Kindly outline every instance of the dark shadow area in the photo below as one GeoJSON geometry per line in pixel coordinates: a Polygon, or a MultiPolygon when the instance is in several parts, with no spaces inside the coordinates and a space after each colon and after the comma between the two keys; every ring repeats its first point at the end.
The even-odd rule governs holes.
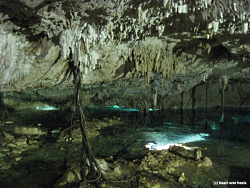
{"type": "Polygon", "coordinates": [[[18,0],[11,0],[7,1],[5,0],[1,0],[0,3],[0,12],[4,14],[9,16],[9,20],[13,22],[16,25],[22,28],[22,31],[27,33],[31,36],[31,32],[29,28],[37,24],[41,23],[41,18],[34,12],[32,8],[28,7],[25,3],[23,3],[18,0]],[[23,28],[26,28],[24,31],[23,28]]]}
{"type": "MultiPolygon", "coordinates": [[[[186,142],[188,140],[193,141],[192,144],[196,145],[197,141],[193,140],[200,136],[204,133],[206,120],[206,109],[195,109],[195,117],[192,117],[192,109],[183,109],[183,114],[181,115],[181,110],[166,109],[163,111],[152,111],[145,114],[135,111],[128,111],[124,108],[117,110],[105,108],[84,108],[87,120],[87,128],[90,145],[96,158],[106,160],[112,162],[120,160],[126,160],[131,162],[136,159],[139,165],[138,161],[142,160],[149,151],[145,146],[149,143],[159,146],[170,143],[186,142]],[[194,120],[195,125],[191,124],[194,120]],[[180,124],[182,118],[183,124],[180,124]]],[[[12,144],[24,144],[17,148],[10,145],[11,150],[5,150],[4,146],[0,146],[0,181],[4,187],[19,188],[24,188],[29,187],[36,188],[41,187],[52,188],[56,181],[63,171],[63,167],[66,150],[68,146],[67,140],[69,131],[66,131],[70,125],[71,111],[43,111],[26,110],[11,114],[9,121],[13,121],[17,127],[15,120],[19,120],[24,125],[42,123],[44,127],[51,130],[56,129],[60,129],[59,135],[52,141],[47,138],[55,136],[55,134],[49,134],[39,138],[23,135],[14,136],[12,144]],[[20,142],[27,137],[28,143],[20,142]]],[[[240,111],[236,109],[225,109],[225,115],[222,132],[220,129],[220,108],[208,109],[208,119],[207,123],[209,127],[208,136],[203,137],[199,144],[207,144],[208,149],[204,149],[204,154],[209,154],[213,163],[212,169],[219,168],[217,163],[223,162],[225,174],[212,174],[219,177],[213,181],[224,181],[224,179],[217,179],[221,176],[231,182],[236,181],[250,183],[248,175],[250,174],[249,162],[246,160],[248,148],[247,140],[241,138],[247,138],[250,118],[248,115],[250,109],[243,109],[240,111]],[[218,145],[218,140],[223,136],[223,142],[218,145]],[[239,167],[244,165],[245,163],[246,167],[239,167]],[[238,136],[236,140],[234,136],[238,136]]],[[[72,151],[70,156],[68,165],[79,159],[81,155],[80,132],[78,124],[71,130],[74,137],[70,150],[72,151]]],[[[196,167],[192,167],[195,173],[199,173],[196,167]]],[[[201,183],[211,183],[212,179],[206,182],[200,180],[201,183]]],[[[180,157],[177,152],[175,156],[180,157]]],[[[206,176],[210,176],[209,172],[206,176]]]]}
{"type": "Polygon", "coordinates": [[[0,187],[11,188],[25,188],[30,187],[35,188],[44,187],[49,188],[53,188],[57,178],[60,173],[62,169],[60,169],[58,161],[53,161],[47,160],[49,161],[41,160],[29,160],[27,161],[23,160],[25,161],[12,166],[13,167],[7,170],[3,173],[1,169],[0,174],[0,180],[1,184],[0,187]]]}
{"type": "Polygon", "coordinates": [[[231,188],[236,188],[249,187],[250,183],[250,168],[237,166],[230,166],[230,173],[228,183],[229,181],[228,187],[231,188]]]}

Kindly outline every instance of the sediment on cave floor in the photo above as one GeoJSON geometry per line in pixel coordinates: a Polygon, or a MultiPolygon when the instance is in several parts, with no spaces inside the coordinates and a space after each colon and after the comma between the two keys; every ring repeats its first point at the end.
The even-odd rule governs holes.
{"type": "MultiPolygon", "coordinates": [[[[192,120],[188,119],[190,111],[186,110],[183,117],[175,110],[168,110],[164,112],[164,119],[157,111],[149,113],[146,118],[140,116],[138,112],[130,112],[106,109],[99,111],[95,109],[87,119],[87,133],[91,147],[102,169],[108,178],[105,182],[100,180],[96,182],[103,187],[165,187],[212,186],[215,180],[226,181],[240,178],[235,174],[235,170],[244,171],[240,166],[248,166],[249,144],[237,140],[248,140],[247,134],[244,130],[244,125],[247,120],[247,110],[243,116],[236,115],[234,111],[226,110],[228,117],[225,121],[232,124],[224,134],[224,139],[220,140],[220,124],[218,120],[221,112],[217,109],[217,114],[210,118],[208,132],[204,132],[204,127],[205,122],[201,113],[196,112],[195,125],[189,125],[192,120]],[[242,129],[241,134],[236,135],[234,129],[237,123],[242,129]],[[239,166],[233,170],[230,166],[239,166]]],[[[17,187],[24,185],[28,187],[51,187],[55,185],[59,187],[76,185],[82,187],[78,184],[82,179],[82,166],[79,160],[81,153],[81,136],[79,127],[74,127],[71,133],[72,137],[72,142],[70,146],[71,153],[66,168],[62,169],[69,138],[69,125],[70,118],[58,110],[44,111],[33,111],[27,110],[22,112],[16,112],[1,124],[1,180],[6,186],[17,187]]],[[[94,184],[86,184],[86,187],[94,187],[94,184]]]]}

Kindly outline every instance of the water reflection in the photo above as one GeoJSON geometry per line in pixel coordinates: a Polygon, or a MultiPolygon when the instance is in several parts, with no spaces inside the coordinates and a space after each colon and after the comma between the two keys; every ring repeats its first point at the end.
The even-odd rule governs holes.
{"type": "MultiPolygon", "coordinates": [[[[212,177],[218,181],[227,181],[230,173],[232,174],[237,171],[245,171],[238,166],[250,167],[249,159],[250,155],[250,117],[249,115],[250,109],[237,109],[225,108],[223,123],[221,120],[221,108],[205,109],[169,109],[150,111],[144,115],[136,110],[128,110],[123,107],[115,108],[85,108],[85,112],[87,119],[87,125],[92,135],[90,142],[97,157],[104,158],[111,156],[132,158],[136,156],[141,157],[140,152],[145,151],[145,147],[158,150],[165,149],[174,144],[178,145],[181,144],[202,148],[202,153],[206,156],[210,157],[213,162],[213,167],[209,169],[199,169],[199,174],[195,166],[192,173],[198,173],[194,176],[191,172],[187,174],[188,180],[196,182],[195,178],[203,178],[212,177]],[[235,166],[232,170],[229,166],[235,166]],[[215,176],[219,171],[221,174],[215,176]]],[[[28,149],[23,160],[30,158],[40,152],[39,158],[45,160],[54,155],[53,160],[60,164],[62,160],[63,150],[61,150],[63,142],[59,137],[62,132],[70,126],[71,114],[71,110],[44,110],[29,109],[25,110],[11,112],[5,122],[0,128],[13,127],[19,135],[21,130],[27,136],[31,137],[30,131],[37,134],[43,135],[44,128],[48,130],[47,139],[41,140],[41,148],[36,148],[35,153],[28,149]],[[38,131],[37,127],[40,127],[38,131]]],[[[22,144],[31,144],[32,139],[23,140],[22,144]]],[[[74,133],[80,132],[76,129],[74,133]]],[[[26,137],[19,136],[21,139],[26,137]]],[[[185,169],[189,172],[190,168],[185,169]]],[[[14,142],[17,137],[13,138],[14,142]]],[[[24,165],[23,170],[27,167],[24,165]]],[[[179,169],[181,173],[183,169],[179,169]]],[[[73,153],[77,156],[79,154],[73,153]]]]}

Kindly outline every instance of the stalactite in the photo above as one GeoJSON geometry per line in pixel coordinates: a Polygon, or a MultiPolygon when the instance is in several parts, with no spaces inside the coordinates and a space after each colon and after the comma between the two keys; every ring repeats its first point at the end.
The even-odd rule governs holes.
{"type": "Polygon", "coordinates": [[[181,114],[181,124],[182,126],[184,122],[183,111],[184,104],[182,103],[184,103],[183,99],[184,95],[184,92],[182,92],[181,95],[181,104],[180,108],[181,114]]]}
{"type": "Polygon", "coordinates": [[[220,84],[221,98],[221,121],[220,121],[221,123],[224,122],[224,92],[228,84],[229,78],[228,76],[223,76],[223,77],[219,79],[220,84]]]}
{"type": "Polygon", "coordinates": [[[157,103],[157,88],[154,95],[154,107],[156,107],[157,103]]]}
{"type": "Polygon", "coordinates": [[[224,86],[221,90],[221,121],[220,119],[221,125],[222,125],[224,121],[224,90],[225,92],[224,86]]]}
{"type": "Polygon", "coordinates": [[[195,97],[196,87],[195,85],[192,89],[192,95],[191,93],[192,101],[192,112],[195,108],[195,97]]]}
{"type": "Polygon", "coordinates": [[[206,115],[205,130],[209,129],[208,128],[208,83],[206,83],[205,86],[206,90],[205,88],[205,94],[206,102],[205,106],[206,110],[206,115]]]}

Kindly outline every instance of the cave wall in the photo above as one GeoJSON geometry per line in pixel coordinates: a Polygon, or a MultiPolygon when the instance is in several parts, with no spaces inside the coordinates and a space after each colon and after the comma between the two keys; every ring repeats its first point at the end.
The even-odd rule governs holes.
{"type": "MultiPolygon", "coordinates": [[[[127,108],[135,108],[142,112],[150,109],[169,108],[180,109],[183,102],[183,108],[206,108],[206,86],[207,88],[207,107],[221,107],[221,82],[215,82],[211,83],[202,83],[187,91],[183,92],[183,100],[182,98],[182,94],[171,95],[167,95],[164,93],[158,93],[155,99],[155,91],[150,87],[144,88],[144,94],[142,89],[128,88],[124,89],[123,87],[119,88],[114,84],[107,87],[100,87],[99,85],[96,87],[86,87],[83,92],[82,95],[83,102],[85,106],[94,107],[104,107],[116,105],[121,107],[124,106],[127,108]]],[[[18,109],[35,108],[38,106],[48,106],[50,105],[63,108],[64,109],[73,106],[72,102],[73,100],[73,90],[70,88],[58,91],[57,89],[49,88],[35,91],[33,90],[27,90],[23,92],[7,92],[1,95],[5,105],[18,109]]],[[[233,82],[228,84],[224,91],[224,107],[250,107],[250,102],[249,96],[250,94],[250,89],[248,83],[233,82]]]]}
{"type": "MultiPolygon", "coordinates": [[[[229,83],[224,91],[224,106],[227,107],[249,107],[250,105],[250,101],[249,97],[250,91],[249,84],[247,83],[239,83],[235,82],[237,83],[229,83]]],[[[205,83],[201,85],[195,87],[195,93],[194,97],[195,101],[195,108],[202,108],[206,107],[206,86],[207,88],[207,106],[210,107],[221,107],[221,93],[220,84],[221,83],[218,82],[214,83],[209,83],[208,82],[207,87],[205,83]]],[[[186,108],[192,108],[193,104],[192,105],[193,99],[192,90],[190,90],[183,93],[183,107],[186,108]]],[[[173,96],[166,105],[167,107],[181,108],[181,95],[176,95],[178,96],[173,96]]]]}
{"type": "MultiPolygon", "coordinates": [[[[68,103],[73,83],[71,66],[78,66],[80,70],[84,93],[83,98],[86,104],[99,106],[116,104],[143,109],[179,106],[176,98],[182,93],[191,92],[192,88],[197,86],[197,96],[201,84],[222,81],[225,86],[235,80],[241,83],[248,83],[250,79],[250,51],[249,30],[250,0],[199,0],[195,1],[179,0],[122,0],[118,1],[108,0],[57,0],[53,1],[41,0],[14,0],[10,1],[0,1],[0,42],[0,92],[20,92],[24,95],[31,93],[27,98],[31,101],[40,100],[64,104],[68,103]]],[[[215,102],[219,96],[214,96],[210,104],[219,105],[215,102]]],[[[197,106],[199,106],[199,96],[197,97],[197,106]]],[[[232,102],[233,107],[238,102],[232,102]]],[[[201,99],[200,105],[204,106],[201,99]]],[[[183,106],[191,106],[187,104],[183,106]]]]}

